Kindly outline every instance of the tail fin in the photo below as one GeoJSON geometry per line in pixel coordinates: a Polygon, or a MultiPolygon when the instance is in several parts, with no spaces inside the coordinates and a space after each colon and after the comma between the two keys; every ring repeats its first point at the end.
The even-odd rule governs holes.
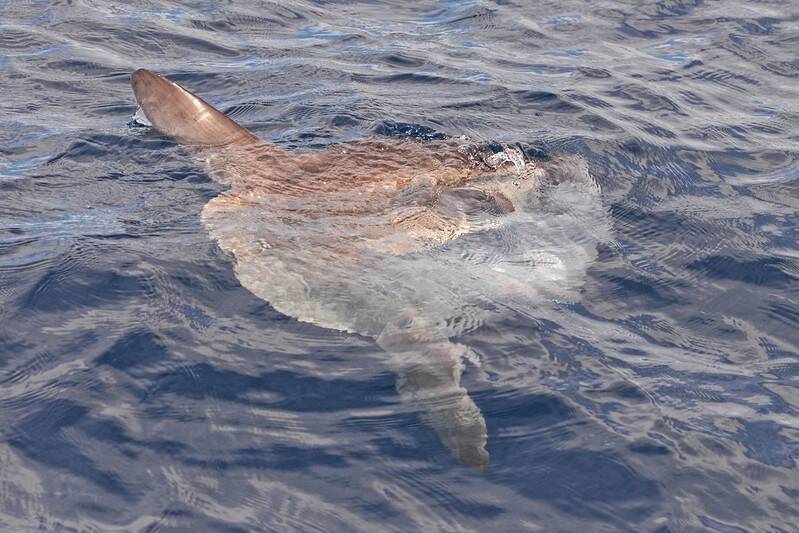
{"type": "Polygon", "coordinates": [[[177,84],[160,75],[145,69],[139,69],[132,74],[131,82],[136,99],[147,118],[158,131],[177,139],[180,143],[204,146],[245,145],[256,144],[260,142],[257,136],[242,127],[209,104],[177,84]]]}

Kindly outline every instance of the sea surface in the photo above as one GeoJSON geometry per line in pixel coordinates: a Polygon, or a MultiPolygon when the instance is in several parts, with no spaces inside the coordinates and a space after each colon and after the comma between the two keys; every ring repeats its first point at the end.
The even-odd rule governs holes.
{"type": "Polygon", "coordinates": [[[799,3],[791,1],[428,1],[133,2],[0,0],[0,529],[7,531],[527,531],[791,532],[799,522],[799,3]],[[440,139],[518,147],[530,157],[580,159],[599,186],[611,236],[597,243],[575,295],[541,300],[465,330],[457,341],[472,350],[461,380],[486,420],[491,463],[484,473],[458,463],[417,410],[400,398],[390,362],[372,338],[316,326],[283,314],[242,286],[232,257],[211,238],[200,217],[204,206],[223,191],[184,148],[142,124],[129,83],[130,74],[141,66],[161,73],[196,92],[272,144],[306,153],[348,141],[385,138],[440,139]]]}

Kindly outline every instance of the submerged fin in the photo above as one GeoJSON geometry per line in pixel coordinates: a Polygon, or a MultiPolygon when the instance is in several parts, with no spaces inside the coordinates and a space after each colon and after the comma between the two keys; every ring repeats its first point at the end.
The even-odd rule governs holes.
{"type": "Polygon", "coordinates": [[[260,143],[258,137],[244,128],[203,100],[177,84],[160,75],[145,69],[139,69],[132,74],[131,83],[137,101],[147,118],[157,130],[185,144],[204,146],[250,145],[260,143]]]}
{"type": "Polygon", "coordinates": [[[392,365],[397,375],[396,387],[401,399],[419,410],[422,417],[437,434],[444,445],[460,463],[484,472],[488,469],[490,458],[486,449],[487,439],[487,427],[481,411],[460,383],[461,369],[461,360],[467,351],[466,347],[444,339],[437,341],[421,338],[413,330],[398,331],[388,328],[377,339],[378,344],[392,355],[392,365]]]}

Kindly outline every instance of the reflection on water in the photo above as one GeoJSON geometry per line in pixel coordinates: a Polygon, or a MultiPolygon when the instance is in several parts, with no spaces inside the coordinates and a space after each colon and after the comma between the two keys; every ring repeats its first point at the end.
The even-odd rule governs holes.
{"type": "MultiPolygon", "coordinates": [[[[737,0],[715,4],[684,2],[533,3],[487,2],[225,4],[7,3],[0,25],[0,65],[4,73],[0,120],[0,523],[5,530],[482,530],[791,531],[797,522],[799,430],[797,168],[796,7],[737,0]],[[141,66],[162,72],[218,105],[272,144],[308,157],[355,142],[341,164],[365,168],[384,159],[375,145],[420,147],[412,166],[449,157],[458,146],[519,147],[542,169],[540,188],[521,209],[489,179],[439,193],[422,174],[390,195],[301,195],[269,209],[218,178],[218,169],[243,179],[241,156],[205,170],[181,147],[146,128],[127,126],[136,111],[128,75],[141,66]],[[427,390],[463,371],[447,406],[464,415],[462,441],[427,390]],[[490,467],[483,473],[457,464],[480,446],[482,429],[475,412],[483,416],[490,467]]],[[[513,184],[516,167],[505,160],[501,184],[513,184]]]]}

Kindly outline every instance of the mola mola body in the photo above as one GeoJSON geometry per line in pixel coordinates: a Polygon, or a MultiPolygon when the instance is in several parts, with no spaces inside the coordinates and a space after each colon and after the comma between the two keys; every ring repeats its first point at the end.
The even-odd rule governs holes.
{"type": "Polygon", "coordinates": [[[420,141],[392,138],[356,141],[304,153],[290,151],[262,141],[198,97],[158,74],[138,69],[131,78],[138,103],[155,128],[185,144],[195,146],[211,177],[229,188],[204,206],[202,219],[209,233],[235,260],[235,272],[242,285],[287,316],[323,327],[369,336],[389,355],[387,364],[396,374],[400,400],[418,410],[457,461],[484,471],[489,463],[487,426],[480,409],[460,383],[464,360],[480,362],[473,350],[452,340],[511,310],[526,313],[547,298],[565,298],[581,285],[587,266],[596,258],[596,243],[607,238],[607,218],[595,183],[578,157],[544,162],[525,161],[520,151],[508,148],[496,154],[484,147],[451,141],[420,141]]]}

